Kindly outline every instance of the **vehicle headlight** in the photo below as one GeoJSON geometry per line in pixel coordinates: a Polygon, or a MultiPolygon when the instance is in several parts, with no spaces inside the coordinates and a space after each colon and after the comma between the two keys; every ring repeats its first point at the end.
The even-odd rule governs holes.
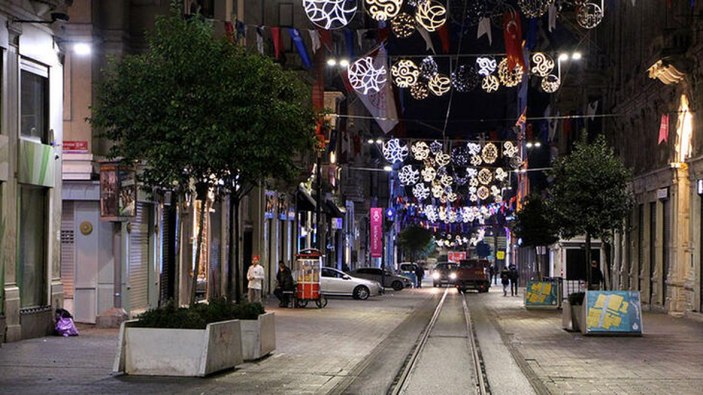
{"type": "Polygon", "coordinates": [[[449,278],[453,280],[457,278],[455,277],[457,277],[455,273],[451,273],[449,276],[449,278]]]}
{"type": "Polygon", "coordinates": [[[440,278],[440,276],[439,272],[434,272],[432,275],[433,279],[435,279],[435,280],[440,278]]]}

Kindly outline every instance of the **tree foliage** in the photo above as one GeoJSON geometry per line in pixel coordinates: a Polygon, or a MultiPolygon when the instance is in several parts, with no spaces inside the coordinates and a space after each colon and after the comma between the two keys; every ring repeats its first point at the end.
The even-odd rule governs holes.
{"type": "Polygon", "coordinates": [[[548,246],[558,241],[558,230],[552,215],[551,211],[541,196],[535,195],[529,196],[522,209],[516,213],[514,227],[515,235],[522,240],[522,245],[531,247],[542,246],[548,246]]]}
{"type": "Polygon", "coordinates": [[[410,260],[415,261],[423,258],[429,255],[434,250],[434,242],[432,233],[428,230],[422,227],[416,225],[412,225],[405,228],[398,234],[397,245],[410,260]]]}
{"type": "Polygon", "coordinates": [[[148,50],[143,54],[127,56],[108,71],[105,80],[99,85],[91,123],[115,142],[109,154],[127,161],[144,160],[148,166],[140,177],[145,186],[171,189],[175,186],[184,189],[194,181],[213,185],[220,179],[236,179],[240,185],[251,184],[271,176],[288,179],[298,174],[293,157],[312,148],[314,125],[308,88],[295,74],[283,70],[269,59],[215,36],[211,24],[202,18],[182,19],[173,8],[171,15],[157,17],[154,30],[148,34],[148,50]]]}
{"type": "Polygon", "coordinates": [[[623,223],[633,204],[633,196],[628,184],[631,178],[631,173],[608,145],[603,136],[599,136],[593,143],[589,144],[585,141],[578,142],[570,155],[560,158],[551,170],[555,180],[550,190],[550,206],[560,233],[567,239],[583,233],[606,241],[611,239],[613,230],[622,229],[623,223]]]}

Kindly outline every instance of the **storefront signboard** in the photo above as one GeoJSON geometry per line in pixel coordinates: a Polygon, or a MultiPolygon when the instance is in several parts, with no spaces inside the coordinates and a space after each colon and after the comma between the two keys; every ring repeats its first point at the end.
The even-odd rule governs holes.
{"type": "Polygon", "coordinates": [[[383,219],[383,208],[370,208],[370,230],[371,258],[378,258],[382,257],[383,219]]]}

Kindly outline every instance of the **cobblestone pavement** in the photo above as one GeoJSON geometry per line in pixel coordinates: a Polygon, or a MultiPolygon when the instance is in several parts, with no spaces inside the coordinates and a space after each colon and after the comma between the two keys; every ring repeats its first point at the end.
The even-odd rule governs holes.
{"type": "MultiPolygon", "coordinates": [[[[112,369],[117,343],[117,330],[81,326],[81,335],[73,338],[47,337],[2,344],[0,348],[0,394],[88,393],[92,394],[157,393],[315,394],[329,392],[342,381],[421,304],[444,289],[425,288],[388,293],[384,296],[363,301],[339,298],[331,299],[326,309],[278,309],[274,300],[270,300],[267,309],[276,313],[277,350],[272,356],[205,378],[181,378],[114,375],[112,369]]],[[[609,394],[703,394],[703,323],[656,313],[643,313],[644,337],[587,337],[561,329],[561,312],[553,310],[525,310],[521,297],[505,297],[495,288],[487,294],[469,294],[470,309],[483,309],[518,364],[535,385],[537,393],[572,394],[604,393],[609,394]]],[[[452,367],[450,362],[443,369],[452,367]]]]}

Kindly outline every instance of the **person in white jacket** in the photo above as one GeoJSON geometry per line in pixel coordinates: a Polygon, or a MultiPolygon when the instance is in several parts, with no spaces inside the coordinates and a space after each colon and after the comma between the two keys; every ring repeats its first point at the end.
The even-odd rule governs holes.
{"type": "Polygon", "coordinates": [[[248,287],[248,299],[250,303],[256,302],[261,303],[261,295],[263,283],[265,276],[263,267],[259,263],[259,256],[254,256],[252,259],[252,264],[249,268],[247,273],[248,287]]]}

